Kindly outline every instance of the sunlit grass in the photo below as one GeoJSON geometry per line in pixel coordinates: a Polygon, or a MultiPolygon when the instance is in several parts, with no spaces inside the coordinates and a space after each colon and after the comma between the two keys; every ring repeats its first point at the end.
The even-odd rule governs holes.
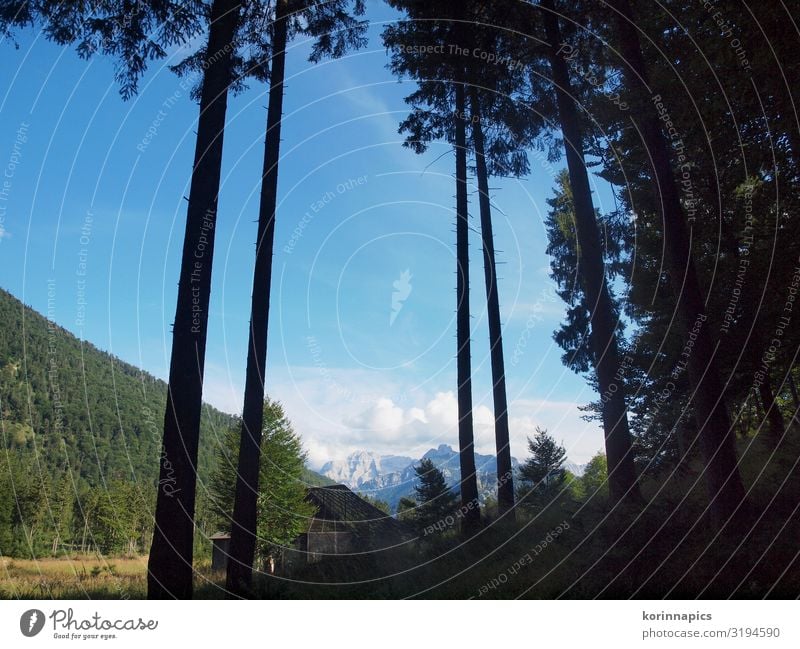
{"type": "Polygon", "coordinates": [[[92,555],[29,560],[5,557],[0,558],[0,598],[33,598],[73,599],[84,598],[130,599],[144,597],[146,590],[146,557],[124,558],[105,558],[92,555]]]}
{"type": "MultiPolygon", "coordinates": [[[[147,556],[106,558],[95,555],[76,555],[65,557],[32,560],[6,557],[0,557],[0,599],[140,599],[146,597],[146,580],[147,556]]],[[[196,569],[196,586],[208,597],[222,592],[214,586],[221,580],[220,575],[212,575],[206,562],[200,562],[196,569]]]]}

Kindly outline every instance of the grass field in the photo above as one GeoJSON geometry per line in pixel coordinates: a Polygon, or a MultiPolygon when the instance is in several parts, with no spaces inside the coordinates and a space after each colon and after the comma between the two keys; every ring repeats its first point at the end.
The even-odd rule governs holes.
{"type": "MultiPolygon", "coordinates": [[[[147,556],[102,558],[96,555],[75,555],[66,557],[31,560],[6,557],[0,557],[0,599],[142,599],[146,597],[146,576],[147,556]]],[[[223,596],[224,575],[211,573],[208,561],[202,561],[196,566],[195,593],[196,598],[211,598],[223,596]]]]}
{"type": "Polygon", "coordinates": [[[146,557],[105,559],[93,555],[29,560],[5,557],[0,558],[0,598],[61,599],[101,598],[114,599],[134,599],[144,597],[146,592],[146,557]]]}

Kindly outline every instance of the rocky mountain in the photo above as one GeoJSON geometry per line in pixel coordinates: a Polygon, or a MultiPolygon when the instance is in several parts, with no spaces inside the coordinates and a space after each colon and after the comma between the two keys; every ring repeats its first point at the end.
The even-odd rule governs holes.
{"type": "Polygon", "coordinates": [[[318,472],[338,483],[342,483],[353,489],[358,489],[364,484],[379,481],[381,476],[401,473],[414,462],[413,458],[393,455],[381,456],[375,453],[366,451],[356,451],[349,455],[344,461],[328,462],[318,472]]]}
{"type": "MultiPolygon", "coordinates": [[[[355,451],[344,460],[327,462],[319,471],[324,476],[349,487],[367,496],[388,502],[394,512],[402,496],[413,497],[416,475],[413,468],[422,459],[430,459],[442,472],[449,485],[457,489],[461,478],[458,452],[446,444],[441,444],[438,448],[430,449],[419,459],[403,456],[390,455],[384,456],[369,451],[355,451]]],[[[496,458],[491,455],[475,454],[479,494],[481,501],[494,494],[496,482],[496,458]]],[[[512,457],[512,465],[517,469],[518,461],[512,457]]]]}

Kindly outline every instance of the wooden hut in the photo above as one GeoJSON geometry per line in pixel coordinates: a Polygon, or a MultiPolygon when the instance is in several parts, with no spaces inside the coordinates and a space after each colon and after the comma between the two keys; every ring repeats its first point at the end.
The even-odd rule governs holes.
{"type": "Polygon", "coordinates": [[[310,519],[308,531],[299,537],[296,545],[300,560],[309,563],[319,562],[327,556],[372,553],[398,546],[414,538],[413,533],[406,525],[372,505],[343,484],[308,488],[307,500],[316,506],[318,512],[310,519]]]}

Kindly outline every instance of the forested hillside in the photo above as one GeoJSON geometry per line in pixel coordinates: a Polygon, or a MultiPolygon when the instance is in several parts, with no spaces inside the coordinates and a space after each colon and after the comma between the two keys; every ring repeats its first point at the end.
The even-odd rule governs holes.
{"type": "MultiPolygon", "coordinates": [[[[64,544],[85,546],[94,542],[107,550],[118,550],[133,542],[140,550],[152,523],[151,510],[157,478],[167,384],[78,338],[23,304],[7,292],[0,289],[0,404],[3,452],[0,473],[0,554],[28,554],[64,544]],[[131,517],[120,515],[127,509],[131,517]],[[117,527],[132,527],[130,532],[117,527]]],[[[201,480],[209,474],[215,438],[234,423],[235,418],[205,404],[202,415],[199,472],[201,480]]]]}

